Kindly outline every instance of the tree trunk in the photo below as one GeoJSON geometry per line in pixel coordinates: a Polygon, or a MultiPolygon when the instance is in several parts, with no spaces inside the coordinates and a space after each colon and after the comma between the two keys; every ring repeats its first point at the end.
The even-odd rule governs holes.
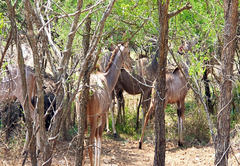
{"type": "MultiPolygon", "coordinates": [[[[28,101],[28,97],[31,97],[27,95],[27,89],[25,68],[24,59],[22,53],[21,46],[20,48],[20,43],[18,39],[18,29],[15,20],[16,14],[15,16],[15,11],[11,4],[11,1],[9,0],[6,1],[7,5],[7,8],[9,16],[10,22],[11,20],[12,35],[16,45],[18,58],[18,65],[19,67],[22,80],[22,84],[23,94],[24,98],[28,101]]],[[[36,148],[36,140],[33,134],[32,118],[31,117],[29,103],[30,102],[25,102],[24,106],[22,107],[24,108],[27,127],[27,131],[28,137],[30,140],[29,148],[28,148],[30,153],[31,163],[33,165],[37,165],[36,148]]]]}
{"type": "MultiPolygon", "coordinates": [[[[61,130],[62,136],[62,140],[65,141],[69,140],[70,138],[69,132],[71,119],[71,107],[69,112],[68,110],[67,116],[63,122],[62,123],[61,130]]],[[[70,85],[69,83],[65,83],[68,85],[66,85],[67,87],[67,91],[70,91],[70,85]]],[[[69,93],[68,92],[66,99],[68,102],[70,99],[69,93]]]]}
{"type": "Polygon", "coordinates": [[[158,3],[159,25],[159,37],[158,41],[159,49],[159,60],[158,75],[156,83],[156,92],[155,97],[156,103],[155,118],[155,131],[156,135],[155,140],[155,148],[154,165],[157,166],[161,166],[165,165],[165,150],[166,146],[165,137],[165,115],[164,108],[165,98],[166,74],[166,65],[167,61],[168,45],[168,9],[169,1],[164,2],[160,0],[158,3]],[[158,98],[161,97],[161,99],[158,98]]]}
{"type": "MultiPolygon", "coordinates": [[[[43,83],[41,71],[40,61],[41,53],[39,55],[38,48],[35,38],[36,39],[33,28],[33,23],[31,19],[33,16],[31,15],[31,11],[32,7],[30,1],[26,0],[25,3],[25,13],[27,22],[28,36],[33,54],[34,65],[35,71],[36,80],[37,88],[37,99],[38,97],[37,104],[37,111],[39,115],[36,120],[36,124],[37,124],[36,128],[40,127],[40,128],[37,134],[40,135],[40,145],[41,149],[40,149],[43,153],[42,158],[44,162],[48,161],[51,156],[50,153],[51,150],[47,135],[46,134],[45,122],[44,111],[44,100],[43,87],[43,83]]],[[[51,165],[51,160],[50,162],[46,163],[46,165],[51,165]]]]}
{"type": "MultiPolygon", "coordinates": [[[[83,82],[83,87],[82,92],[79,98],[80,106],[79,110],[77,110],[77,116],[78,132],[78,136],[77,145],[78,147],[75,158],[76,159],[75,166],[79,166],[84,165],[83,160],[84,144],[85,132],[85,128],[88,126],[84,126],[87,124],[87,119],[86,115],[87,109],[87,100],[89,96],[89,86],[91,67],[89,62],[85,69],[82,82],[83,82]]],[[[90,39],[91,23],[91,19],[89,16],[86,20],[85,27],[85,34],[83,35],[83,39],[82,44],[83,42],[84,57],[86,57],[89,47],[90,43],[90,39]]],[[[91,5],[91,4],[87,6],[88,7],[92,6],[91,5]]]]}
{"type": "Polygon", "coordinates": [[[232,89],[232,81],[231,83],[233,72],[233,68],[235,49],[236,42],[235,41],[236,37],[237,21],[237,12],[239,0],[224,0],[224,15],[225,19],[224,34],[224,45],[221,58],[222,66],[222,76],[220,90],[220,95],[219,110],[217,118],[217,132],[215,146],[215,165],[226,166],[228,163],[228,151],[231,145],[230,144],[230,113],[232,97],[231,93],[232,89]]]}
{"type": "Polygon", "coordinates": [[[168,20],[182,11],[186,9],[189,10],[191,7],[188,2],[185,6],[170,13],[168,13],[169,1],[171,0],[158,0],[158,4],[159,26],[159,37],[158,42],[159,50],[159,59],[158,76],[156,82],[156,91],[155,98],[156,102],[155,111],[155,131],[156,135],[155,140],[155,148],[154,165],[160,166],[161,165],[165,165],[165,150],[166,146],[165,133],[165,114],[164,110],[166,85],[166,67],[167,63],[168,47],[168,33],[169,27],[168,20]]]}

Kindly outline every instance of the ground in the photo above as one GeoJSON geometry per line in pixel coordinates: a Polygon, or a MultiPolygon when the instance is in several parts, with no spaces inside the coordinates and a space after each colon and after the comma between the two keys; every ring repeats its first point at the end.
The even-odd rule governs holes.
{"type": "MultiPolygon", "coordinates": [[[[143,144],[143,150],[138,149],[138,141],[127,140],[121,141],[117,141],[113,139],[103,139],[102,151],[101,156],[101,165],[109,166],[142,165],[142,166],[153,165],[154,155],[154,147],[153,143],[148,142],[143,144]]],[[[179,148],[176,143],[176,141],[172,141],[167,143],[166,158],[166,166],[175,166],[182,165],[180,166],[202,165],[209,166],[213,165],[214,159],[214,149],[212,143],[208,143],[206,146],[198,145],[196,146],[186,145],[190,147],[179,148]]],[[[74,152],[69,143],[71,142],[59,141],[54,153],[53,162],[52,166],[73,166],[75,159],[74,152]]],[[[21,165],[24,158],[20,155],[20,149],[17,150],[4,148],[2,146],[0,155],[0,165],[12,166],[21,165]]],[[[235,155],[231,151],[230,155],[229,166],[237,166],[240,159],[240,139],[231,144],[235,155]]],[[[87,155],[85,165],[89,165],[89,159],[87,155]]],[[[28,157],[26,165],[30,165],[30,160],[28,157]]]]}
{"type": "MultiPolygon", "coordinates": [[[[168,113],[166,115],[166,136],[167,140],[166,147],[166,166],[193,166],[197,165],[210,166],[214,166],[214,160],[215,150],[212,141],[208,141],[210,136],[206,135],[208,131],[207,127],[203,127],[203,123],[207,126],[205,118],[201,118],[201,114],[200,108],[194,111],[192,104],[187,104],[187,108],[193,111],[185,114],[185,124],[186,128],[185,133],[185,143],[183,148],[178,147],[176,139],[177,127],[177,118],[176,111],[173,112],[176,114],[168,113]],[[189,135],[195,135],[195,137],[190,139],[189,135]]],[[[153,131],[154,127],[154,123],[150,123],[146,128],[145,137],[142,150],[138,149],[139,144],[137,140],[139,136],[132,136],[124,134],[120,134],[117,139],[114,139],[112,133],[108,134],[104,133],[101,156],[101,166],[144,166],[153,165],[154,159],[154,142],[155,136],[153,131]]],[[[3,137],[0,131],[0,166],[18,166],[22,165],[23,157],[21,154],[22,148],[24,135],[16,134],[15,139],[8,142],[8,144],[3,143],[3,137]]],[[[70,142],[62,141],[58,141],[54,154],[52,166],[74,166],[75,159],[73,147],[70,142]]],[[[235,134],[231,134],[231,146],[229,156],[229,166],[238,166],[240,162],[240,134],[239,125],[236,126],[235,132],[230,132],[235,134]]],[[[137,97],[134,98],[131,96],[126,99],[126,107],[130,110],[136,110],[138,103],[137,97]]],[[[30,158],[28,157],[25,166],[31,166],[30,158]]],[[[86,157],[86,165],[90,165],[88,154],[86,157]]],[[[39,165],[43,165],[41,163],[41,153],[38,157],[39,165]]],[[[22,133],[22,131],[15,130],[15,133],[22,133]]],[[[130,124],[130,128],[134,126],[134,124],[130,124]]],[[[173,110],[177,110],[176,109],[173,105],[173,110]]],[[[129,121],[133,121],[132,119],[128,119],[129,121]]],[[[131,117],[135,115],[134,113],[131,117]]]]}

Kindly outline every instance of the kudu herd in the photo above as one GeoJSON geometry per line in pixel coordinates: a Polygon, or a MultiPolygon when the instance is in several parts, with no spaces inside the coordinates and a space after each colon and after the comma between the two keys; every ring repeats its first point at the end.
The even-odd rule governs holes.
{"type": "MultiPolygon", "coordinates": [[[[115,87],[114,89],[117,95],[118,101],[119,102],[123,101],[122,95],[118,96],[124,91],[125,91],[129,94],[133,95],[142,94],[143,96],[142,102],[143,120],[142,125],[143,127],[145,114],[149,107],[151,98],[151,89],[152,91],[151,85],[152,85],[156,75],[158,66],[158,61],[157,63],[158,55],[158,49],[151,59],[145,57],[137,60],[138,61],[133,61],[132,59],[127,63],[131,63],[131,71],[125,70],[127,69],[122,69],[115,87]]],[[[109,61],[109,54],[107,54],[100,59],[100,70],[104,71],[106,69],[104,69],[106,65],[109,61]]],[[[112,120],[112,124],[114,135],[116,135],[116,133],[113,115],[113,109],[111,109],[112,120]]],[[[114,93],[111,94],[112,100],[114,97],[114,93]]],[[[107,130],[109,130],[108,127],[108,123],[107,126],[107,130]]],[[[118,106],[120,105],[119,103],[118,106]]]]}
{"type": "MultiPolygon", "coordinates": [[[[136,68],[129,72],[122,68],[125,61],[129,62],[130,57],[130,53],[127,43],[124,46],[120,45],[116,47],[107,61],[109,62],[107,67],[105,68],[104,72],[96,71],[90,75],[90,96],[87,103],[87,117],[90,123],[90,134],[88,150],[91,165],[93,165],[93,150],[91,145],[93,144],[95,138],[95,164],[100,165],[100,160],[102,137],[106,121],[106,116],[111,103],[112,98],[114,97],[113,90],[120,91],[125,91],[130,94],[134,95],[139,94],[143,94],[143,109],[144,111],[148,110],[142,130],[142,135],[139,141],[139,148],[141,148],[145,128],[151,113],[155,108],[155,97],[150,97],[155,95],[153,88],[152,87],[157,83],[155,82],[158,66],[158,60],[159,50],[157,50],[153,58],[141,58],[135,62],[136,68]]],[[[33,120],[37,119],[35,109],[31,101],[35,95],[36,89],[36,84],[34,71],[28,66],[25,67],[27,86],[28,101],[25,101],[25,98],[22,94],[22,80],[18,66],[8,65],[4,73],[1,74],[0,91],[1,89],[0,98],[1,102],[17,99],[19,100],[24,110],[24,102],[29,102],[31,117],[33,120]]],[[[185,105],[185,100],[188,90],[187,86],[188,82],[178,66],[171,74],[167,74],[166,79],[166,96],[164,109],[169,102],[170,104],[177,103],[178,127],[178,137],[179,146],[183,145],[183,132],[185,105]]],[[[186,54],[190,51],[193,44],[189,42],[183,42],[178,51],[181,54],[186,54]]],[[[188,78],[188,62],[182,64],[181,69],[188,78]]],[[[29,141],[29,137],[26,137],[26,141],[24,146],[24,150],[27,150],[29,141]]],[[[37,145],[40,149],[40,139],[39,132],[37,132],[37,145]]],[[[79,111],[79,101],[76,101],[76,111],[79,111]]],[[[36,125],[39,122],[35,121],[36,125]]]]}

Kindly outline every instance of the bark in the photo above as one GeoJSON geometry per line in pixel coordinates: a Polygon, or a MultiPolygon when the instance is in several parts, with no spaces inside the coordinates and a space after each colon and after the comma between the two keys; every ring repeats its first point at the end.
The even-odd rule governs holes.
{"type": "Polygon", "coordinates": [[[48,138],[46,134],[45,122],[44,113],[44,101],[43,84],[41,72],[40,61],[40,56],[42,56],[38,53],[38,49],[37,42],[36,44],[37,38],[35,34],[34,34],[32,18],[33,17],[31,11],[33,9],[29,0],[25,0],[25,15],[27,23],[27,32],[31,47],[33,54],[34,65],[35,71],[36,80],[37,88],[37,99],[38,97],[37,104],[37,111],[39,115],[37,118],[38,123],[36,124],[40,125],[35,127],[40,127],[39,131],[37,132],[40,132],[40,145],[41,149],[40,149],[43,153],[42,158],[44,163],[47,161],[46,165],[51,165],[51,162],[47,162],[50,157],[51,155],[50,150],[51,152],[50,144],[48,140],[48,138]]]}
{"type": "MultiPolygon", "coordinates": [[[[19,67],[22,80],[22,84],[23,94],[24,98],[28,101],[27,86],[26,81],[25,66],[21,48],[20,43],[18,39],[18,29],[15,20],[16,14],[15,16],[15,11],[11,4],[11,1],[9,0],[6,1],[7,5],[7,8],[9,16],[10,22],[11,20],[12,33],[13,39],[15,42],[17,50],[18,60],[18,65],[19,67]]],[[[30,140],[29,147],[30,156],[32,165],[37,165],[36,150],[36,139],[34,138],[33,131],[32,121],[30,111],[29,102],[26,102],[25,101],[25,105],[22,107],[25,108],[25,116],[27,127],[28,135],[30,140]]]]}
{"type": "Polygon", "coordinates": [[[224,16],[225,20],[224,33],[224,43],[221,60],[222,64],[222,77],[220,91],[220,95],[219,110],[217,118],[217,132],[215,146],[215,164],[217,165],[224,166],[228,164],[228,151],[231,145],[230,144],[230,113],[232,97],[231,90],[232,92],[232,85],[233,69],[235,49],[236,40],[237,20],[237,13],[238,5],[239,1],[235,0],[224,0],[224,16]]]}
{"type": "MultiPolygon", "coordinates": [[[[70,138],[69,132],[71,119],[71,107],[69,112],[68,110],[67,116],[63,121],[61,126],[62,140],[65,141],[69,140],[70,138]]],[[[71,83],[67,82],[67,90],[69,93],[70,89],[70,84],[71,83]]],[[[66,99],[66,101],[69,101],[70,99],[70,95],[68,92],[66,99]]],[[[72,64],[71,62],[70,64],[72,64]]]]}
{"type": "Polygon", "coordinates": [[[184,10],[187,9],[187,10],[191,8],[191,7],[188,2],[186,5],[179,9],[175,11],[168,14],[169,0],[161,1],[163,0],[158,0],[158,4],[159,24],[159,37],[158,42],[159,50],[159,62],[158,75],[156,85],[156,89],[155,100],[157,101],[156,105],[155,116],[155,131],[156,135],[155,140],[155,148],[154,165],[160,166],[161,165],[165,165],[165,151],[166,147],[165,132],[165,116],[164,107],[165,99],[166,75],[167,56],[168,54],[168,36],[169,24],[168,22],[170,18],[178,14],[184,10]]]}
{"type": "MultiPolygon", "coordinates": [[[[83,160],[84,145],[84,141],[85,137],[84,138],[85,132],[85,128],[88,126],[84,126],[87,124],[87,119],[86,115],[87,109],[87,100],[89,96],[89,90],[90,72],[91,72],[90,69],[89,65],[87,66],[86,66],[82,81],[84,86],[83,87],[82,91],[79,93],[83,94],[79,97],[80,105],[80,110],[77,111],[77,116],[78,122],[77,120],[78,128],[78,134],[77,147],[78,147],[75,158],[76,159],[75,166],[79,166],[84,165],[83,160]]],[[[86,57],[89,47],[90,43],[90,39],[91,23],[91,17],[89,17],[86,19],[85,26],[85,32],[84,32],[82,44],[83,44],[84,58],[86,57]]],[[[88,9],[91,5],[91,4],[87,6],[88,9]]]]}
{"type": "Polygon", "coordinates": [[[165,151],[166,147],[165,132],[165,115],[164,108],[165,98],[166,74],[166,64],[168,48],[168,31],[169,27],[168,22],[168,12],[169,0],[165,1],[165,3],[160,0],[158,3],[159,25],[160,26],[159,33],[158,46],[159,44],[159,61],[158,74],[156,88],[155,100],[157,101],[156,105],[155,116],[155,130],[156,134],[155,141],[155,148],[154,165],[158,166],[165,165],[165,151]]]}

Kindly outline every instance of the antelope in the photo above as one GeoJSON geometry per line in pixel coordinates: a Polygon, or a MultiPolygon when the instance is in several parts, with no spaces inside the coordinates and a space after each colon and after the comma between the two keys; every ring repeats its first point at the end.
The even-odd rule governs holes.
{"type": "MultiPolygon", "coordinates": [[[[36,83],[34,71],[28,66],[25,66],[26,79],[27,87],[28,101],[25,101],[25,96],[23,96],[22,81],[22,80],[19,67],[16,65],[8,65],[6,68],[8,69],[1,74],[0,89],[1,93],[0,94],[0,101],[3,102],[7,102],[9,101],[18,99],[22,106],[25,111],[24,102],[29,102],[30,111],[32,120],[36,121],[35,122],[36,127],[38,125],[37,121],[35,117],[35,109],[31,101],[34,97],[36,92],[36,83]]],[[[28,134],[26,132],[26,138],[24,146],[23,152],[27,151],[29,142],[28,134]]],[[[40,135],[38,131],[37,134],[37,149],[38,147],[37,153],[39,149],[40,151],[40,135]]]]}
{"type": "MultiPolygon", "coordinates": [[[[185,104],[185,100],[188,90],[187,86],[188,82],[185,77],[186,76],[187,78],[189,75],[188,70],[188,66],[189,62],[187,60],[187,64],[183,63],[181,67],[185,75],[185,76],[184,76],[179,67],[175,68],[175,70],[171,73],[166,75],[166,91],[164,109],[164,111],[168,103],[171,104],[177,103],[178,126],[178,144],[179,146],[183,146],[183,136],[184,122],[185,104]]],[[[153,87],[152,92],[152,97],[150,106],[148,112],[147,112],[144,124],[141,137],[139,141],[139,149],[142,149],[142,146],[145,128],[152,112],[155,108],[155,91],[153,87]]],[[[192,43],[188,41],[181,41],[181,46],[179,47],[178,52],[180,55],[187,54],[188,51],[192,51],[192,46],[193,46],[197,43],[192,43]]],[[[154,86],[156,83],[156,79],[153,84],[154,86]]]]}
{"type": "MultiPolygon", "coordinates": [[[[95,138],[95,165],[100,165],[100,157],[101,151],[102,137],[106,121],[106,114],[108,111],[111,102],[111,98],[110,96],[113,91],[116,84],[122,68],[123,64],[126,59],[130,57],[130,52],[128,48],[128,44],[123,45],[125,46],[120,46],[115,49],[112,54],[111,59],[105,71],[105,72],[94,71],[96,72],[90,75],[90,95],[87,102],[87,117],[90,123],[90,132],[89,145],[88,149],[90,161],[91,166],[93,165],[93,154],[92,145],[95,138]]],[[[79,111],[79,100],[76,103],[76,110],[79,111]]],[[[78,99],[80,94],[78,94],[77,97],[78,99]]],[[[85,154],[84,157],[85,159],[85,154]]]]}

